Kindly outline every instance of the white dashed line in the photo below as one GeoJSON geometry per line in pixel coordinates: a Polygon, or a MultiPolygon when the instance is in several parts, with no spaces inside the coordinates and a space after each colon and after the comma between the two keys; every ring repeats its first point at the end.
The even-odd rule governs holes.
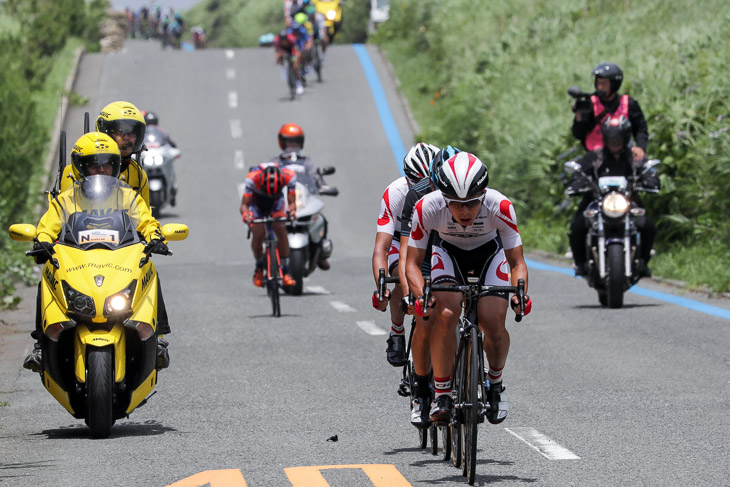
{"type": "Polygon", "coordinates": [[[245,162],[244,153],[242,150],[236,150],[234,153],[234,166],[236,169],[243,170],[245,166],[245,162]]]}
{"type": "Polygon", "coordinates": [[[225,55],[227,59],[233,59],[234,55],[235,55],[233,50],[228,49],[228,50],[225,51],[225,55]]]}
{"type": "Polygon", "coordinates": [[[238,104],[238,97],[237,93],[238,92],[232,91],[228,93],[228,103],[230,108],[237,108],[238,104]]]}
{"type": "Polygon", "coordinates": [[[328,290],[320,286],[307,286],[304,291],[310,294],[316,294],[325,295],[332,294],[328,290]]]}
{"type": "Polygon", "coordinates": [[[357,310],[351,306],[345,303],[337,301],[333,301],[329,303],[331,304],[331,306],[340,312],[357,312],[357,310]]]}
{"type": "Polygon", "coordinates": [[[236,73],[235,69],[231,68],[227,68],[229,69],[226,69],[226,77],[228,80],[232,80],[235,79],[236,75],[236,73]]]}
{"type": "Polygon", "coordinates": [[[519,439],[537,451],[545,457],[551,460],[575,460],[581,458],[569,450],[558,444],[553,440],[534,429],[530,427],[518,427],[514,428],[505,428],[506,431],[519,439]]]}
{"type": "Polygon", "coordinates": [[[231,120],[230,123],[231,130],[231,134],[232,138],[241,138],[242,136],[242,131],[241,124],[240,120],[231,120]]]}
{"type": "Polygon", "coordinates": [[[370,335],[376,336],[381,335],[387,335],[388,332],[378,327],[374,322],[370,321],[358,321],[357,324],[361,329],[370,335]]]}

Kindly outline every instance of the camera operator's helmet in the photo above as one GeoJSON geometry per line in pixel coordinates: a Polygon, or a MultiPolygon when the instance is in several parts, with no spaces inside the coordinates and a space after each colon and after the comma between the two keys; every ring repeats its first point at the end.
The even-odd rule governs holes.
{"type": "Polygon", "coordinates": [[[612,116],[606,118],[601,127],[604,147],[607,147],[612,142],[620,141],[622,147],[627,146],[630,140],[632,132],[632,127],[630,121],[622,115],[612,116]]]}
{"type": "Polygon", "coordinates": [[[308,17],[306,13],[299,11],[301,12],[297,13],[294,17],[294,21],[299,24],[303,25],[307,23],[308,21],[308,17]]]}
{"type": "Polygon", "coordinates": [[[134,134],[136,137],[134,144],[129,147],[120,147],[120,151],[131,151],[132,153],[139,152],[143,147],[146,125],[145,121],[141,112],[136,106],[128,102],[118,101],[109,104],[101,110],[96,122],[96,128],[100,132],[106,133],[113,138],[115,134],[134,134]]]}
{"type": "Polygon", "coordinates": [[[409,150],[403,161],[403,171],[410,184],[414,184],[424,178],[428,177],[430,173],[430,166],[433,159],[439,150],[436,146],[420,142],[409,150]]]}
{"type": "Polygon", "coordinates": [[[119,176],[121,165],[121,156],[118,146],[114,140],[106,134],[99,132],[90,132],[81,136],[74,144],[71,154],[71,158],[74,169],[79,178],[90,176],[89,170],[89,166],[94,165],[109,165],[113,168],[110,176],[117,178],[119,176]]]}
{"type": "Polygon", "coordinates": [[[159,123],[159,119],[155,112],[149,111],[144,113],[144,120],[147,126],[154,125],[158,125],[159,123]]]}
{"type": "Polygon", "coordinates": [[[595,85],[595,78],[602,78],[610,80],[611,92],[609,95],[618,91],[622,83],[623,77],[623,72],[620,67],[613,63],[607,62],[602,62],[594,68],[592,73],[594,77],[594,87],[595,85]]]}
{"type": "Polygon", "coordinates": [[[480,195],[487,188],[488,182],[488,171],[486,165],[473,154],[465,152],[459,152],[444,162],[436,172],[435,176],[436,188],[442,191],[445,196],[455,198],[466,198],[471,196],[480,195]]]}
{"type": "Polygon", "coordinates": [[[302,149],[304,145],[304,133],[302,129],[299,125],[292,123],[285,123],[280,129],[278,136],[279,145],[282,150],[285,150],[286,142],[292,141],[298,144],[302,149]]]}
{"type": "Polygon", "coordinates": [[[436,176],[437,171],[439,170],[444,161],[445,161],[462,151],[449,145],[437,151],[437,153],[432,160],[430,167],[430,173],[431,181],[434,187],[437,187],[436,176]]]}
{"type": "Polygon", "coordinates": [[[284,188],[285,179],[284,175],[278,167],[274,165],[269,165],[259,173],[257,180],[257,186],[268,198],[277,198],[282,192],[284,188]]]}

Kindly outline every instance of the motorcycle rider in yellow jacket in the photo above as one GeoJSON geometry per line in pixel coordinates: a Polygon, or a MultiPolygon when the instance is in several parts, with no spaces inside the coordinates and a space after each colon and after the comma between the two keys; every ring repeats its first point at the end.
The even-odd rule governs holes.
{"type": "MultiPolygon", "coordinates": [[[[101,111],[96,121],[96,130],[106,134],[116,141],[121,155],[121,166],[119,178],[124,181],[141,195],[148,207],[150,203],[148,177],[139,162],[132,159],[132,154],[139,154],[143,149],[146,127],[145,119],[141,111],[131,103],[123,101],[116,101],[105,106],[101,111]]],[[[65,167],[61,180],[61,192],[70,188],[74,181],[82,177],[77,168],[72,164],[65,167]]]]}
{"type": "MultiPolygon", "coordinates": [[[[90,132],[77,140],[71,153],[72,164],[81,178],[99,175],[104,175],[118,178],[121,170],[121,156],[119,148],[113,139],[104,133],[90,132]]],[[[34,250],[45,249],[45,256],[53,255],[53,244],[57,239],[62,229],[64,215],[84,210],[76,206],[76,201],[72,185],[50,202],[49,209],[41,218],[37,228],[34,250]]],[[[164,242],[159,222],[152,216],[151,211],[139,193],[131,189],[127,189],[122,191],[126,201],[128,197],[133,213],[132,220],[138,222],[137,231],[143,235],[148,242],[153,253],[167,254],[169,250],[164,242]]],[[[40,285],[39,288],[36,321],[36,330],[30,335],[37,340],[33,350],[26,358],[23,367],[36,372],[42,371],[42,354],[41,341],[43,334],[40,318],[40,285]]],[[[157,369],[166,368],[169,364],[169,356],[167,350],[167,342],[160,337],[158,343],[157,369]]],[[[37,263],[43,263],[48,257],[35,259],[37,263]]]]}

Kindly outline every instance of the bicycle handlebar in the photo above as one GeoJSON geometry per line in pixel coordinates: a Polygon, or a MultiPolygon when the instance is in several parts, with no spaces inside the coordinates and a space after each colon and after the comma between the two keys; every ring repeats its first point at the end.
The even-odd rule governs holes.
{"type": "Polygon", "coordinates": [[[378,286],[379,300],[382,302],[384,298],[388,283],[395,283],[399,284],[400,280],[398,276],[386,277],[386,272],[384,268],[379,268],[378,286]]]}
{"type": "Polygon", "coordinates": [[[433,291],[460,292],[471,298],[478,298],[501,292],[513,293],[518,296],[519,301],[520,313],[516,314],[515,319],[516,322],[521,322],[524,315],[525,299],[525,283],[523,279],[518,279],[518,286],[494,286],[474,284],[462,285],[452,286],[454,285],[433,285],[430,278],[426,278],[424,282],[423,294],[424,308],[427,308],[433,291]]]}

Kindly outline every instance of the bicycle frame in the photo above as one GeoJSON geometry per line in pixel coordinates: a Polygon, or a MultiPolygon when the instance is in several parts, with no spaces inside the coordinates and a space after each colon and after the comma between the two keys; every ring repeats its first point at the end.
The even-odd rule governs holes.
{"type": "MultiPolygon", "coordinates": [[[[272,315],[280,318],[281,314],[279,300],[279,290],[283,283],[283,277],[280,264],[280,259],[277,246],[278,240],[273,230],[273,224],[282,221],[288,221],[288,218],[273,218],[268,216],[252,220],[249,225],[259,224],[264,224],[266,231],[264,239],[264,250],[266,258],[266,283],[267,293],[271,299],[272,303],[272,315]]],[[[251,227],[249,226],[249,237],[251,232],[251,227]]]]}

